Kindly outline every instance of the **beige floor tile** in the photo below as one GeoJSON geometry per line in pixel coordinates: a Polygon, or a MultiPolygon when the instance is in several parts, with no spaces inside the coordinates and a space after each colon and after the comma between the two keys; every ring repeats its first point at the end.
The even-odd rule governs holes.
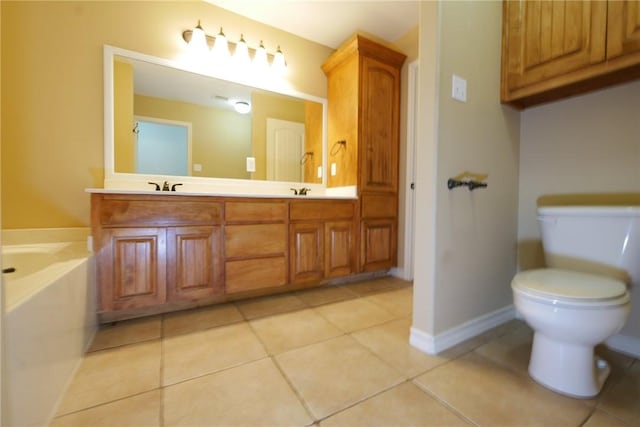
{"type": "Polygon", "coordinates": [[[364,299],[378,305],[393,314],[400,317],[411,317],[413,309],[413,293],[411,287],[406,287],[399,290],[385,292],[371,295],[364,299]]]}
{"type": "Polygon", "coordinates": [[[243,317],[235,305],[231,304],[221,304],[187,310],[165,314],[163,320],[163,334],[165,337],[178,335],[242,321],[243,317]]]}
{"type": "Polygon", "coordinates": [[[349,336],[340,337],[280,354],[275,359],[293,386],[306,402],[316,419],[320,419],[338,411],[401,382],[403,378],[399,373],[384,363],[349,336]]]}
{"type": "Polygon", "coordinates": [[[450,360],[440,356],[429,355],[418,350],[410,345],[409,340],[409,331],[411,324],[410,319],[401,319],[359,331],[352,334],[353,338],[368,348],[384,361],[404,374],[407,378],[411,378],[446,362],[450,360]]]}
{"type": "Polygon", "coordinates": [[[512,369],[524,375],[528,375],[528,367],[531,350],[531,345],[533,337],[533,333],[531,329],[525,325],[521,326],[512,330],[501,336],[496,338],[481,346],[475,349],[475,352],[485,357],[512,369]]]}
{"type": "Polygon", "coordinates": [[[396,319],[396,316],[376,305],[363,299],[355,299],[353,300],[345,301],[326,305],[315,308],[320,314],[342,330],[346,332],[350,332],[362,329],[396,319]]]}
{"type": "Polygon", "coordinates": [[[422,426],[426,427],[461,426],[466,426],[470,425],[447,408],[411,383],[404,383],[369,399],[328,418],[319,424],[324,427],[351,426],[422,426]]]}
{"type": "Polygon", "coordinates": [[[311,309],[308,309],[254,320],[250,322],[252,328],[262,341],[270,354],[278,354],[282,352],[335,337],[343,334],[343,332],[329,322],[315,311],[311,309]]]}
{"type": "Polygon", "coordinates": [[[321,287],[297,292],[295,295],[303,301],[306,305],[313,307],[330,303],[342,301],[357,298],[357,294],[350,290],[345,286],[332,286],[329,285],[321,287]]]}
{"type": "Polygon", "coordinates": [[[63,400],[58,410],[58,416],[155,389],[160,386],[160,371],[161,345],[159,341],[152,341],[88,353],[81,364],[64,396],[63,400]]]}
{"type": "Polygon", "coordinates": [[[205,376],[168,387],[164,391],[164,426],[302,426],[311,424],[311,418],[271,359],[267,358],[214,374],[205,376]]]}
{"type": "Polygon", "coordinates": [[[396,290],[410,286],[412,283],[390,276],[384,276],[378,278],[344,285],[350,290],[361,296],[365,296],[381,292],[396,290]]]}
{"type": "Polygon", "coordinates": [[[161,334],[161,316],[153,316],[143,318],[116,322],[112,324],[106,324],[101,326],[94,338],[89,351],[94,351],[160,338],[161,334]]]}
{"type": "Polygon", "coordinates": [[[474,353],[470,353],[449,363],[436,368],[418,377],[414,380],[418,385],[446,403],[473,422],[481,426],[579,426],[589,415],[591,408],[584,402],[559,395],[542,387],[526,376],[516,373],[474,353]]]}
{"type": "Polygon", "coordinates": [[[291,294],[284,294],[282,295],[270,296],[235,302],[237,307],[246,319],[248,320],[297,310],[307,308],[306,304],[299,298],[295,295],[291,294]]]}
{"type": "Polygon", "coordinates": [[[626,369],[622,378],[608,389],[603,391],[598,408],[632,425],[640,425],[640,360],[636,360],[631,368],[626,369]]]}
{"type": "Polygon", "coordinates": [[[638,424],[628,424],[600,410],[596,410],[582,427],[630,427],[638,424]]]}
{"type": "Polygon", "coordinates": [[[262,358],[267,355],[260,341],[246,323],[240,323],[191,333],[191,334],[168,337],[163,340],[163,385],[167,385],[262,358]]]}
{"type": "Polygon", "coordinates": [[[155,427],[160,425],[161,391],[158,389],[156,390],[95,407],[54,419],[50,427],[122,427],[126,426],[145,427],[155,427]]]}

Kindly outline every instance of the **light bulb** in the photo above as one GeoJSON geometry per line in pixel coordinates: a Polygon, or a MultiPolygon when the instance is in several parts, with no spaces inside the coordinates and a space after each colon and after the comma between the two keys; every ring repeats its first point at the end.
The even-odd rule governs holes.
{"type": "Polygon", "coordinates": [[[274,56],[272,67],[272,68],[274,72],[277,76],[281,76],[285,73],[286,69],[286,62],[283,54],[280,48],[280,46],[278,46],[278,48],[274,56]]]}
{"type": "Polygon", "coordinates": [[[223,32],[221,27],[219,34],[215,36],[215,41],[213,51],[214,60],[222,62],[228,60],[230,55],[229,51],[228,42],[226,37],[223,32]]]}
{"type": "Polygon", "coordinates": [[[195,55],[199,55],[205,56],[208,52],[208,47],[205,33],[199,21],[197,25],[192,31],[191,39],[188,44],[190,51],[195,55]]]}
{"type": "Polygon", "coordinates": [[[235,64],[237,68],[240,72],[246,71],[251,62],[249,54],[248,46],[242,35],[240,39],[237,43],[235,49],[233,57],[235,64]]]}
{"type": "Polygon", "coordinates": [[[268,62],[267,53],[262,41],[261,41],[259,46],[256,50],[255,56],[253,62],[254,66],[258,72],[263,72],[267,70],[269,66],[268,62]]]}

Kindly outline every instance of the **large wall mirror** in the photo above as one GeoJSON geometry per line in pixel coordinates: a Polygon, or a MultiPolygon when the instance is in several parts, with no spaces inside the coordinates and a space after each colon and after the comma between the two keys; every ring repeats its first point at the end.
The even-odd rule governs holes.
{"type": "Polygon", "coordinates": [[[105,45],[105,172],[107,178],[157,176],[184,180],[188,177],[215,179],[247,180],[313,184],[324,184],[324,160],[326,149],[326,100],[287,90],[280,90],[238,83],[191,71],[174,62],[105,45]]]}

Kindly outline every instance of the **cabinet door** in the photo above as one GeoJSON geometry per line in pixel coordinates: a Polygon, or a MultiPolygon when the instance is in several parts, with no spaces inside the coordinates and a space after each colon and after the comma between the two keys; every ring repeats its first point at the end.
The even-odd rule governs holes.
{"type": "Polygon", "coordinates": [[[108,311],[157,305],[165,302],[166,282],[166,269],[165,265],[166,231],[162,228],[122,228],[103,230],[99,264],[100,268],[100,303],[102,311],[108,311]]]}
{"type": "Polygon", "coordinates": [[[560,84],[549,79],[588,67],[605,60],[607,20],[607,3],[602,1],[560,1],[520,0],[522,1],[504,1],[503,8],[502,99],[508,101],[511,97],[508,92],[531,85],[545,82],[549,85],[537,90],[541,91],[555,87],[560,84]]]}
{"type": "Polygon", "coordinates": [[[361,84],[362,91],[360,97],[361,106],[360,135],[358,139],[360,147],[359,161],[361,170],[359,187],[359,191],[397,191],[398,174],[399,128],[399,103],[400,83],[399,70],[372,58],[362,57],[361,84]]]}
{"type": "Polygon", "coordinates": [[[168,300],[193,300],[224,293],[224,286],[222,281],[221,260],[222,235],[220,226],[203,226],[201,227],[180,227],[170,228],[167,233],[167,278],[168,300]]]}
{"type": "Polygon", "coordinates": [[[396,235],[396,223],[395,219],[364,219],[361,223],[361,267],[362,271],[371,271],[392,268],[396,263],[396,252],[397,248],[396,235]]]}
{"type": "Polygon", "coordinates": [[[321,279],[324,275],[324,228],[322,222],[315,222],[313,223],[299,223],[291,224],[290,229],[290,279],[292,283],[302,283],[321,279]]]}
{"type": "Polygon", "coordinates": [[[325,223],[325,277],[335,277],[344,276],[350,274],[354,271],[355,258],[354,245],[354,229],[352,221],[338,221],[325,223]]]}
{"type": "MultiPolygon", "coordinates": [[[[640,0],[617,0],[608,2],[608,7],[607,18],[608,22],[607,31],[607,59],[633,54],[640,54],[640,0]]],[[[637,63],[638,59],[633,62],[637,63]]]]}

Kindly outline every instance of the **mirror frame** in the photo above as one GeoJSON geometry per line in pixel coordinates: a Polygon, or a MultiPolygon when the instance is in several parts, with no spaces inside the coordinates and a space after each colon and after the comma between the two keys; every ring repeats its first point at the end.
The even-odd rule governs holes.
{"type": "Polygon", "coordinates": [[[140,191],[153,191],[148,183],[150,181],[168,181],[172,183],[178,182],[184,184],[180,189],[180,193],[210,193],[221,194],[230,193],[251,195],[256,194],[271,194],[276,195],[291,194],[290,188],[302,185],[311,189],[313,194],[321,194],[325,191],[327,182],[327,99],[299,92],[288,88],[276,87],[245,81],[198,70],[175,61],[152,56],[104,44],[103,54],[104,84],[104,189],[140,191]],[[172,68],[191,73],[253,87],[259,89],[315,102],[322,104],[323,112],[322,139],[322,168],[323,172],[322,183],[289,182],[243,179],[214,178],[210,177],[154,175],[115,172],[114,121],[114,82],[114,59],[116,55],[172,68]]]}

